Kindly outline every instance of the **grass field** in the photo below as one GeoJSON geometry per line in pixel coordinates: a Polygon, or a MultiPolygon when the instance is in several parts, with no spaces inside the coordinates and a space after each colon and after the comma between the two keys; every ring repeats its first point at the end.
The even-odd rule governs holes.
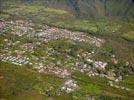
{"type": "MultiPolygon", "coordinates": [[[[73,78],[78,81],[79,88],[74,92],[68,95],[64,93],[61,94],[63,95],[57,96],[56,97],[56,92],[62,84],[64,80],[51,75],[44,74],[40,74],[30,69],[29,68],[16,66],[9,63],[2,63],[1,61],[0,74],[0,98],[5,98],[8,100],[24,100],[24,96],[25,98],[25,100],[42,100],[46,99],[55,98],[55,100],[61,100],[65,99],[66,100],[70,99],[79,100],[85,100],[86,97],[91,96],[95,98],[104,98],[107,100],[113,100],[113,98],[117,99],[131,100],[133,97],[134,91],[132,91],[128,93],[127,91],[114,88],[108,86],[108,81],[106,78],[92,77],[89,78],[89,77],[83,74],[81,74],[78,72],[73,73],[73,78]],[[50,87],[53,87],[51,90],[50,87]]],[[[133,85],[133,76],[129,76],[125,78],[125,80],[119,85],[125,85],[130,88],[134,88],[133,85]]]]}
{"type": "Polygon", "coordinates": [[[1,61],[0,74],[0,78],[1,76],[0,83],[0,98],[6,98],[10,100],[18,100],[19,97],[19,100],[24,100],[24,96],[25,98],[25,100],[35,100],[47,97],[47,94],[45,97],[45,92],[48,91],[48,95],[55,95],[55,91],[59,89],[58,88],[63,82],[63,80],[54,76],[48,75],[46,75],[40,74],[30,69],[23,66],[23,67],[16,66],[9,63],[2,63],[1,61]],[[51,91],[50,88],[52,87],[53,87],[51,91]]]}

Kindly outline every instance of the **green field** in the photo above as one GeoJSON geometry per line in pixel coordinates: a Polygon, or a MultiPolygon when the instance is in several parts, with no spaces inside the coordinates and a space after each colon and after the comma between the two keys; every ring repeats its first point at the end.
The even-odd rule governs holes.
{"type": "MultiPolygon", "coordinates": [[[[70,99],[81,100],[85,100],[86,97],[91,96],[95,98],[100,98],[108,100],[113,100],[113,98],[116,100],[120,99],[129,100],[133,99],[134,90],[128,93],[127,91],[114,88],[108,86],[107,79],[103,78],[95,77],[90,78],[87,76],[83,74],[81,74],[77,72],[73,74],[73,78],[77,80],[79,85],[79,88],[74,92],[68,95],[63,93],[62,95],[58,96],[56,96],[56,90],[58,93],[59,88],[63,82],[64,80],[51,75],[44,74],[40,74],[28,68],[24,67],[15,66],[9,63],[2,63],[1,61],[0,74],[1,72],[0,77],[1,77],[0,82],[0,96],[1,98],[5,98],[7,100],[24,100],[25,97],[25,100],[41,100],[54,98],[56,100],[61,100],[65,99],[66,100],[70,99]],[[53,87],[51,90],[50,87],[53,87]]],[[[134,89],[133,82],[134,82],[133,77],[134,76],[128,76],[130,77],[126,77],[125,80],[119,85],[125,85],[134,89]]]]}

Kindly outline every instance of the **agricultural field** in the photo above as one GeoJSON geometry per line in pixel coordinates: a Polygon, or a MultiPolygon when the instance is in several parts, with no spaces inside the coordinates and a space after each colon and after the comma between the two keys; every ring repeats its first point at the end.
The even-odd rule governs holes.
{"type": "Polygon", "coordinates": [[[0,100],[133,100],[134,96],[134,19],[128,20],[113,19],[112,17],[106,18],[108,17],[97,19],[89,19],[81,17],[76,16],[68,9],[61,9],[57,7],[53,7],[45,5],[41,2],[27,3],[20,2],[19,1],[13,2],[9,0],[5,2],[2,1],[2,4],[0,12],[0,100]]]}

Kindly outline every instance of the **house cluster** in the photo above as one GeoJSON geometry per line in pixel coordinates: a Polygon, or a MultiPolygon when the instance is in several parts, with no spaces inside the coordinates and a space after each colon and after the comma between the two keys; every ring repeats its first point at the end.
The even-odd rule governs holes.
{"type": "Polygon", "coordinates": [[[44,28],[46,29],[41,31],[43,32],[36,33],[36,36],[45,38],[45,41],[47,41],[55,39],[61,38],[61,37],[69,39],[76,41],[89,43],[90,44],[94,44],[98,47],[100,47],[102,43],[106,42],[102,39],[97,38],[95,37],[91,37],[82,32],[74,32],[64,29],[57,28],[53,27],[49,28],[51,27],[45,26],[48,28],[44,28]]]}
{"type": "Polygon", "coordinates": [[[107,68],[108,64],[107,62],[97,61],[91,59],[92,54],[94,54],[94,51],[90,52],[92,53],[85,52],[81,54],[76,55],[80,58],[76,60],[75,59],[75,63],[76,64],[72,65],[71,69],[73,70],[77,70],[81,72],[81,73],[85,73],[86,74],[90,77],[95,76],[104,77],[110,80],[117,81],[117,78],[115,73],[114,72],[106,71],[106,66],[107,68]]]}
{"type": "Polygon", "coordinates": [[[10,62],[16,65],[22,66],[23,65],[28,65],[26,64],[32,65],[32,64],[29,60],[29,58],[21,56],[17,55],[19,56],[8,56],[4,54],[1,54],[0,57],[1,61],[6,62],[10,62]]]}
{"type": "Polygon", "coordinates": [[[93,37],[91,42],[92,42],[93,45],[94,43],[97,47],[101,47],[101,45],[105,42],[104,39],[96,38],[98,37],[93,37]]]}
{"type": "Polygon", "coordinates": [[[8,39],[4,39],[4,41],[7,47],[8,46],[14,46],[20,43],[20,41],[17,41],[13,42],[12,40],[8,39]]]}
{"type": "Polygon", "coordinates": [[[43,37],[45,42],[46,41],[47,41],[60,38],[62,37],[76,41],[85,42],[90,44],[94,44],[98,47],[100,47],[102,43],[106,42],[102,39],[97,38],[95,37],[91,37],[82,32],[74,32],[64,29],[62,29],[54,27],[50,27],[46,25],[45,26],[41,26],[42,30],[41,28],[38,32],[35,31],[38,31],[34,29],[34,24],[32,23],[27,22],[19,20],[17,21],[10,21],[0,22],[0,30],[1,28],[3,33],[4,32],[9,33],[10,31],[10,34],[14,34],[19,36],[23,36],[23,35],[27,34],[28,36],[32,36],[32,34],[39,37],[43,37]],[[30,32],[30,35],[29,34],[30,32]]]}
{"type": "Polygon", "coordinates": [[[91,59],[87,59],[87,63],[85,63],[82,61],[76,61],[75,65],[80,72],[87,72],[92,70],[95,69],[105,70],[105,68],[108,64],[108,63],[100,61],[95,61],[91,59]]]}
{"type": "Polygon", "coordinates": [[[1,19],[0,22],[0,34],[3,34],[1,33],[5,26],[5,24],[1,19]]]}
{"type": "Polygon", "coordinates": [[[70,76],[70,74],[67,69],[63,69],[59,67],[58,67],[54,64],[50,63],[52,64],[43,65],[45,64],[40,63],[34,67],[37,71],[38,69],[38,72],[43,73],[53,74],[57,76],[62,78],[66,78],[66,77],[70,76]]]}
{"type": "Polygon", "coordinates": [[[66,92],[67,93],[73,92],[78,86],[77,83],[78,82],[72,79],[68,79],[68,81],[67,79],[61,88],[61,90],[66,92]]]}
{"type": "Polygon", "coordinates": [[[31,53],[34,52],[35,47],[36,49],[36,44],[30,43],[26,43],[22,45],[19,47],[26,51],[31,52],[31,53]]]}
{"type": "Polygon", "coordinates": [[[114,65],[118,64],[118,60],[117,60],[115,55],[113,53],[111,56],[111,60],[114,65]]]}
{"type": "Polygon", "coordinates": [[[110,86],[115,88],[124,90],[129,91],[132,89],[126,88],[127,87],[117,85],[112,82],[114,81],[110,81],[108,82],[110,86]]]}
{"type": "MultiPolygon", "coordinates": [[[[98,65],[96,66],[85,64],[82,62],[76,62],[75,69],[73,70],[77,70],[83,73],[85,73],[89,76],[92,77],[90,76],[94,76],[106,77],[106,75],[105,74],[99,74],[97,70],[98,69],[98,65]],[[104,76],[102,76],[102,75],[103,75],[104,76]]],[[[103,70],[105,70],[101,68],[101,67],[100,65],[99,69],[103,70]]],[[[103,63],[102,66],[104,66],[103,63]]],[[[103,71],[101,72],[103,73],[103,71]]]]}
{"type": "Polygon", "coordinates": [[[85,62],[80,61],[76,61],[75,64],[75,69],[78,70],[83,73],[86,72],[90,71],[91,70],[91,66],[84,63],[85,62]]]}
{"type": "Polygon", "coordinates": [[[108,64],[109,63],[98,61],[94,61],[93,63],[93,67],[101,69],[105,69],[105,68],[108,64]]]}
{"type": "Polygon", "coordinates": [[[35,33],[35,30],[33,28],[33,24],[31,23],[26,22],[19,20],[17,21],[6,21],[2,23],[4,23],[4,27],[2,29],[2,33],[7,33],[16,35],[21,36],[22,36],[29,33],[35,33]]]}

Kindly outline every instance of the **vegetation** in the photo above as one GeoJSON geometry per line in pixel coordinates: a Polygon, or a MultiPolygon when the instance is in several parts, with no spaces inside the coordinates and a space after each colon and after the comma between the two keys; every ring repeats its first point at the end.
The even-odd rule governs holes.
{"type": "Polygon", "coordinates": [[[130,32],[125,33],[121,36],[124,38],[130,41],[134,41],[134,31],[130,31],[130,32]]]}
{"type": "MultiPolygon", "coordinates": [[[[55,0],[55,4],[51,4],[52,0],[47,0],[43,1],[46,3],[42,3],[42,0],[39,2],[32,2],[32,0],[17,0],[3,0],[0,13],[0,20],[23,20],[30,21],[36,23],[36,26],[34,26],[37,30],[41,28],[38,26],[46,24],[52,26],[68,29],[74,31],[80,31],[92,37],[96,36],[105,40],[105,43],[99,48],[92,45],[81,42],[75,42],[68,39],[62,38],[56,40],[52,40],[47,43],[41,42],[41,45],[34,49],[34,53],[28,52],[26,53],[29,58],[33,56],[43,57],[47,57],[47,47],[54,49],[55,51],[51,56],[50,54],[46,60],[45,58],[46,63],[52,62],[56,64],[58,60],[62,62],[61,68],[66,68],[71,70],[72,65],[69,65],[69,63],[73,63],[77,56],[78,53],[96,51],[93,57],[92,55],[93,60],[101,61],[105,61],[109,63],[108,70],[109,71],[113,70],[119,74],[126,75],[124,74],[129,74],[129,66],[126,66],[126,60],[134,64],[134,26],[133,19],[131,19],[131,15],[132,11],[128,1],[124,0],[122,4],[126,3],[126,8],[130,9],[126,17],[123,10],[119,16],[123,16],[127,18],[122,20],[117,18],[118,13],[122,7],[117,6],[115,1],[104,2],[110,6],[105,5],[105,9],[100,5],[98,5],[102,3],[96,1],[97,5],[95,6],[95,10],[92,11],[92,6],[89,6],[90,10],[88,11],[88,7],[81,9],[79,5],[83,0],[55,0]],[[117,65],[111,64],[111,57],[114,53],[119,62],[117,65]],[[69,61],[66,57],[67,54],[72,57],[69,61]],[[67,1],[68,6],[64,8],[65,1],[67,1]],[[60,8],[56,2],[63,4],[60,8]],[[49,5],[45,2],[49,1],[49,5]],[[107,13],[110,17],[106,17],[107,13]],[[98,12],[97,15],[93,12],[98,12]],[[94,17],[91,19],[88,17],[94,17]],[[102,8],[103,10],[98,11],[102,8]],[[70,50],[69,52],[65,50],[70,50]],[[89,14],[86,14],[87,11],[89,14]],[[113,13],[115,10],[115,14],[113,13]]],[[[79,86],[76,91],[68,94],[62,92],[60,96],[57,95],[59,91],[65,80],[54,75],[45,74],[41,74],[36,71],[30,66],[22,66],[22,67],[12,64],[9,62],[4,62],[0,61],[0,99],[15,100],[25,100],[33,100],[51,99],[60,100],[84,100],[90,97],[94,97],[95,99],[106,100],[132,100],[134,93],[134,79],[133,75],[124,76],[123,81],[115,84],[120,86],[124,86],[131,89],[131,91],[127,91],[108,86],[108,79],[104,78],[100,78],[99,76],[89,77],[82,73],[75,71],[70,71],[72,75],[71,78],[76,80],[79,86]]],[[[7,46],[4,41],[5,37],[14,41],[20,40],[18,41],[22,42],[16,46],[15,46],[10,49],[13,54],[15,49],[21,49],[21,43],[34,43],[36,41],[41,41],[37,38],[33,38],[31,39],[23,37],[19,38],[17,35],[0,35],[0,51],[7,46]]],[[[6,33],[10,33],[10,27],[6,30],[6,33]]],[[[92,3],[87,0],[88,4],[92,3]]]]}
{"type": "Polygon", "coordinates": [[[49,95],[55,95],[55,92],[62,83],[64,81],[54,76],[47,75],[41,74],[38,73],[26,67],[21,67],[13,65],[9,63],[6,63],[0,62],[1,63],[0,70],[0,78],[1,76],[0,83],[0,98],[5,98],[11,100],[11,99],[18,100],[19,97],[19,100],[23,100],[25,96],[25,99],[28,100],[35,100],[43,98],[48,96],[49,95]],[[50,87],[53,87],[53,89],[49,91],[47,90],[49,90],[50,87]],[[49,92],[47,93],[46,93],[47,91],[49,92]]]}

